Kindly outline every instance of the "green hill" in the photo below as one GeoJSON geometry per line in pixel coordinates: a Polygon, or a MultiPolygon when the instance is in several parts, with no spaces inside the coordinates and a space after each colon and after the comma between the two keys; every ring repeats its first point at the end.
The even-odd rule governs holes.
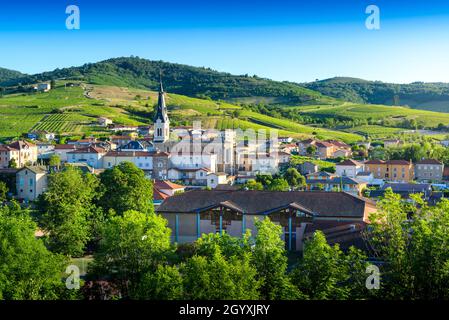
{"type": "Polygon", "coordinates": [[[274,81],[255,76],[243,75],[232,75],[228,73],[218,72],[208,68],[195,67],[160,61],[152,61],[135,57],[121,57],[95,63],[91,63],[78,67],[65,68],[39,74],[20,77],[0,82],[1,86],[11,86],[20,84],[28,84],[55,79],[80,80],[90,84],[109,85],[144,89],[148,88],[157,89],[161,71],[163,78],[164,86],[168,92],[194,97],[237,101],[241,99],[245,100],[254,98],[268,101],[275,104],[314,104],[319,103],[324,104],[333,100],[318,93],[292,83],[274,81]]]}
{"type": "Polygon", "coordinates": [[[412,108],[442,112],[449,112],[449,83],[428,83],[418,82],[407,84],[398,84],[386,83],[378,81],[369,81],[361,79],[345,77],[338,77],[309,83],[301,84],[306,88],[320,92],[324,95],[356,103],[362,103],[403,106],[408,106],[412,108]]]}
{"type": "Polygon", "coordinates": [[[6,69],[0,67],[0,83],[5,82],[22,77],[26,76],[25,75],[18,71],[6,69]]]}
{"type": "MultiPolygon", "coordinates": [[[[97,117],[104,116],[109,117],[116,123],[122,124],[139,125],[150,124],[152,120],[154,107],[157,101],[157,92],[141,89],[101,85],[87,85],[83,83],[73,87],[65,87],[63,81],[57,81],[57,86],[49,92],[43,93],[34,93],[8,94],[0,98],[0,139],[17,137],[31,130],[46,130],[62,134],[80,135],[89,134],[101,135],[107,133],[104,128],[97,126],[97,117]]],[[[315,135],[328,139],[339,139],[350,142],[362,139],[361,135],[322,128],[315,128],[295,123],[287,119],[276,118],[256,113],[226,102],[195,98],[177,94],[169,93],[167,97],[167,104],[173,125],[191,125],[194,120],[201,120],[203,128],[213,128],[221,130],[229,128],[254,129],[278,129],[280,135],[287,135],[300,138],[307,138],[315,135]]]]}

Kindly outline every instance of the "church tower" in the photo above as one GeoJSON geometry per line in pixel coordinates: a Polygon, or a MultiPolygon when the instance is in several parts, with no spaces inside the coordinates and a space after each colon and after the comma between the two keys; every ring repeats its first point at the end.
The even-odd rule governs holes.
{"type": "Polygon", "coordinates": [[[165,98],[162,83],[160,80],[160,85],[158,99],[157,109],[156,114],[154,120],[154,134],[153,141],[156,143],[164,143],[169,140],[169,134],[170,124],[165,103],[165,98]]]}

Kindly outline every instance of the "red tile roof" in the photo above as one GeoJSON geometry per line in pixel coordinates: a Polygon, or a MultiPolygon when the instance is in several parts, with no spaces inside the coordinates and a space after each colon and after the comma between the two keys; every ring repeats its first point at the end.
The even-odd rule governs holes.
{"type": "Polygon", "coordinates": [[[168,198],[169,196],[161,192],[154,187],[153,188],[153,200],[160,200],[158,201],[162,200],[162,201],[168,198]]]}
{"type": "Polygon", "coordinates": [[[106,153],[106,150],[102,148],[98,147],[94,147],[90,146],[86,148],[77,149],[73,151],[69,152],[69,154],[73,154],[90,153],[106,153]]]}
{"type": "Polygon", "coordinates": [[[426,164],[439,165],[443,164],[441,162],[435,159],[424,159],[416,163],[419,164],[426,164]]]}
{"type": "Polygon", "coordinates": [[[154,183],[154,187],[161,190],[162,189],[171,189],[169,190],[183,189],[186,187],[167,180],[156,180],[154,183]]]}

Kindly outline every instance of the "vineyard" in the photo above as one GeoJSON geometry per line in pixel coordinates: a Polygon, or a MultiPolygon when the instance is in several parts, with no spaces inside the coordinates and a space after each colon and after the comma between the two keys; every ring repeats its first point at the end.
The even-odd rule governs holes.
{"type": "Polygon", "coordinates": [[[66,132],[73,133],[80,132],[83,124],[80,120],[84,120],[82,116],[77,114],[73,114],[67,113],[69,114],[54,114],[48,115],[42,120],[35,125],[32,130],[40,130],[57,133],[66,132]]]}

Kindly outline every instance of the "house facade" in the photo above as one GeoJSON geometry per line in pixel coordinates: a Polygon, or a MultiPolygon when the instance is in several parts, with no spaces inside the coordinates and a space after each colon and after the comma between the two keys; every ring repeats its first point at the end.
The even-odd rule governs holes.
{"type": "Polygon", "coordinates": [[[348,159],[336,164],[336,175],[346,177],[352,178],[356,178],[358,173],[364,171],[364,164],[354,160],[350,159],[348,159]]]}
{"type": "Polygon", "coordinates": [[[443,180],[444,164],[438,160],[432,159],[425,159],[420,161],[415,164],[415,178],[419,181],[433,181],[438,182],[443,180]]]}
{"type": "Polygon", "coordinates": [[[103,158],[106,153],[105,149],[97,147],[89,147],[85,148],[81,148],[67,153],[67,163],[85,163],[91,167],[95,169],[99,169],[103,168],[103,158]]]}
{"type": "Polygon", "coordinates": [[[387,181],[400,182],[408,182],[414,180],[414,166],[411,161],[399,160],[391,160],[387,161],[379,160],[370,160],[365,162],[365,171],[372,172],[374,177],[378,179],[383,179],[387,181]]]}
{"type": "Polygon", "coordinates": [[[14,159],[17,167],[20,168],[24,167],[26,165],[34,165],[37,163],[38,153],[37,147],[35,144],[25,141],[20,140],[14,142],[7,145],[0,145],[0,168],[8,168],[11,160],[14,159]]]}
{"type": "Polygon", "coordinates": [[[17,197],[24,200],[28,201],[32,201],[36,200],[39,196],[47,190],[48,184],[47,178],[48,174],[46,167],[34,166],[30,166],[23,168],[16,173],[16,185],[17,197]]]}

